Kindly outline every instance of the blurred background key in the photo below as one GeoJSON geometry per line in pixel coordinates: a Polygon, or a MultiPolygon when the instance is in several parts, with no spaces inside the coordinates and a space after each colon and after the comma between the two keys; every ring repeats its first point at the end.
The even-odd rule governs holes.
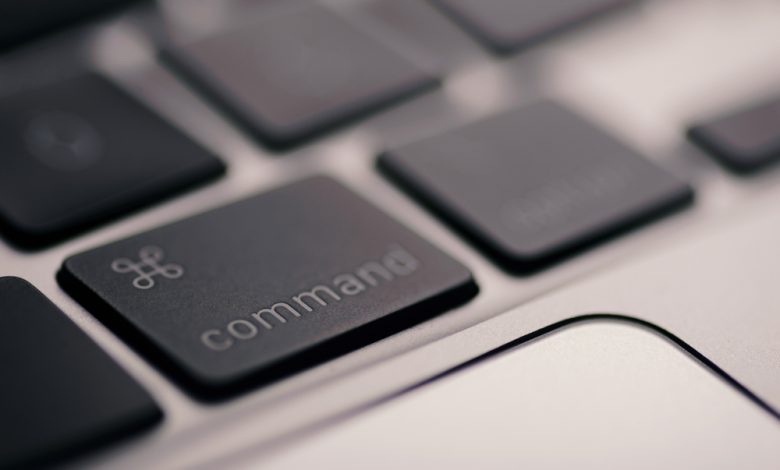
{"type": "Polygon", "coordinates": [[[504,54],[514,52],[566,28],[631,2],[631,0],[456,0],[433,0],[434,3],[450,14],[457,21],[495,52],[504,54]]]}
{"type": "Polygon", "coordinates": [[[139,1],[138,0],[4,0],[0,2],[0,16],[2,23],[0,30],[0,50],[10,48],[35,37],[49,33],[74,23],[81,22],[92,17],[115,10],[122,6],[139,1]]]}
{"type": "Polygon", "coordinates": [[[386,45],[359,30],[349,22],[327,8],[311,4],[228,32],[165,51],[165,57],[203,91],[223,106],[267,145],[278,148],[287,147],[437,84],[436,79],[386,45]]]}
{"type": "Polygon", "coordinates": [[[709,152],[719,162],[736,173],[751,173],[764,168],[780,160],[780,95],[691,128],[688,134],[691,140],[709,152]]]}

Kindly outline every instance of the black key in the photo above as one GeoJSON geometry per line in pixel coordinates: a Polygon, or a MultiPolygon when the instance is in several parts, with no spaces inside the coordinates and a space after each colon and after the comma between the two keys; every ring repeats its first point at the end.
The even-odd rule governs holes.
{"type": "Polygon", "coordinates": [[[432,0],[488,47],[500,54],[510,53],[529,46],[555,33],[626,4],[635,0],[432,0]]]}
{"type": "Polygon", "coordinates": [[[706,150],[719,162],[732,171],[745,174],[755,172],[780,161],[780,96],[735,112],[706,123],[692,127],[688,133],[691,140],[706,150]]]}
{"type": "Polygon", "coordinates": [[[436,80],[391,49],[356,29],[348,22],[323,7],[312,5],[218,36],[209,38],[166,52],[166,57],[209,95],[222,104],[242,123],[268,145],[274,147],[286,147],[436,84],[436,80]]]}
{"type": "Polygon", "coordinates": [[[113,10],[138,0],[3,0],[0,3],[0,18],[2,18],[2,28],[0,28],[0,49],[12,46],[34,38],[39,35],[49,33],[62,27],[113,10]]]}
{"type": "Polygon", "coordinates": [[[66,259],[59,276],[61,285],[105,321],[138,341],[138,345],[198,394],[207,399],[229,394],[247,385],[293,373],[300,368],[347,351],[436,314],[471,297],[477,289],[467,269],[328,178],[313,178],[66,259]]]}
{"type": "Polygon", "coordinates": [[[29,248],[46,245],[222,173],[224,169],[222,163],[153,113],[101,77],[90,73],[0,99],[0,144],[3,160],[0,176],[0,227],[13,243],[29,248]]]}
{"type": "Polygon", "coordinates": [[[383,170],[466,235],[508,269],[522,273],[536,270],[583,247],[691,200],[692,192],[688,186],[655,166],[576,115],[552,102],[541,102],[475,123],[469,126],[392,151],[380,157],[379,164],[383,170]]]}
{"type": "Polygon", "coordinates": [[[51,464],[61,459],[146,429],[161,419],[162,413],[147,393],[54,305],[30,284],[20,278],[2,277],[0,281],[0,370],[3,376],[0,401],[0,468],[11,468],[51,464]]]}

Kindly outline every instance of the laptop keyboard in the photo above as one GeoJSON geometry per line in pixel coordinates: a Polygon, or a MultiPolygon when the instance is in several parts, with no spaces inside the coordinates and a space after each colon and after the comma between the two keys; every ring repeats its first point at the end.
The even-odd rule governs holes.
{"type": "MultiPolygon", "coordinates": [[[[307,370],[327,368],[339,358],[415,327],[425,332],[423,343],[442,336],[434,321],[480,301],[493,288],[483,280],[511,283],[543,276],[540,269],[575,262],[572,256],[693,203],[694,186],[685,171],[648,159],[606,127],[554,100],[539,97],[521,106],[492,105],[490,115],[463,119],[473,98],[451,108],[435,106],[461,85],[446,67],[421,66],[380,30],[344,14],[355,2],[347,2],[342,11],[310,2],[231,22],[210,33],[168,42],[149,32],[156,64],[179,89],[170,100],[188,96],[216,117],[223,112],[227,129],[245,131],[251,152],[290,156],[248,165],[213,150],[222,147],[193,131],[202,116],[191,112],[193,126],[183,132],[103,72],[88,72],[19,90],[0,88],[0,137],[4,150],[0,172],[0,231],[12,256],[46,260],[47,294],[65,310],[65,315],[30,284],[16,278],[0,278],[0,342],[21,358],[25,373],[3,399],[11,420],[0,420],[0,434],[23,430],[0,446],[0,468],[35,458],[70,454],[152,426],[165,410],[131,377],[84,335],[65,316],[97,317],[108,331],[86,322],[86,329],[141,354],[135,369],[162,371],[153,394],[169,400],[181,390],[191,395],[193,409],[206,400],[236,401],[307,370]],[[340,152],[338,136],[356,129],[364,163],[336,171],[318,157],[340,152]],[[186,189],[214,181],[191,194],[199,198],[192,212],[175,210],[186,189]],[[414,137],[382,140],[383,118],[414,137]],[[407,119],[425,99],[440,120],[407,119]],[[409,220],[386,214],[383,200],[408,208],[409,220]],[[469,259],[448,249],[462,241],[478,250],[469,259]],[[68,385],[50,401],[39,392],[60,387],[64,376],[68,385]],[[50,414],[21,413],[45,402],[50,414]],[[278,188],[249,196],[245,188],[278,188]],[[504,270],[494,274],[482,256],[504,270]],[[21,315],[35,317],[34,332],[21,315]],[[57,297],[55,269],[59,286],[69,295],[57,297]],[[410,107],[393,115],[401,103],[410,107]]],[[[524,56],[517,53],[571,27],[633,2],[629,0],[590,0],[582,2],[431,0],[417,26],[430,14],[450,25],[462,48],[473,37],[503,58],[482,52],[476,75],[497,66],[518,67],[524,56]]],[[[779,101],[773,100],[693,126],[688,137],[725,166],[741,174],[766,168],[780,157],[779,101]]],[[[497,80],[469,90],[487,99],[514,85],[497,80]]],[[[540,283],[527,297],[555,285],[540,283]]],[[[144,12],[162,15],[152,4],[144,12]]],[[[254,11],[247,1],[239,10],[254,11]]]]}

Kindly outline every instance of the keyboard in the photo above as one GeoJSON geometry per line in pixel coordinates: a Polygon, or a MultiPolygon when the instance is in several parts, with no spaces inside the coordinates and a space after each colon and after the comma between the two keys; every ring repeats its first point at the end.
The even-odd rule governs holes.
{"type": "Polygon", "coordinates": [[[118,468],[211,466],[252,446],[270,449],[306,430],[395,395],[473,357],[404,362],[406,355],[600,271],[658,253],[755,202],[774,197],[780,153],[780,75],[774,65],[780,7],[767,0],[739,6],[714,2],[482,0],[220,1],[97,2],[68,0],[61,9],[9,1],[0,23],[13,25],[0,36],[0,302],[0,364],[9,385],[0,395],[0,468],[70,465],[118,468]],[[679,61],[696,59],[726,27],[736,28],[725,57],[702,57],[701,69],[679,61]],[[396,369],[378,376],[370,371],[393,359],[396,369]],[[754,34],[737,26],[755,24],[754,34]]]}

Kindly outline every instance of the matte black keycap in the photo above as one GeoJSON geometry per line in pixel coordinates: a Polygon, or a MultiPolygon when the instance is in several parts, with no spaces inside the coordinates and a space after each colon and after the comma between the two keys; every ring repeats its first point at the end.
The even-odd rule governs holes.
{"type": "Polygon", "coordinates": [[[313,4],[242,28],[167,51],[165,56],[197,85],[225,107],[242,123],[268,145],[274,147],[286,147],[436,84],[435,79],[390,48],[362,32],[330,10],[313,4]]]}
{"type": "Polygon", "coordinates": [[[510,53],[526,47],[564,29],[629,3],[634,0],[432,0],[488,47],[498,53],[510,53]]]}
{"type": "Polygon", "coordinates": [[[0,277],[0,372],[3,378],[0,390],[0,468],[34,467],[52,464],[65,457],[72,457],[85,450],[143,430],[160,420],[162,413],[149,395],[85,334],[76,327],[63,313],[28,282],[15,277],[0,277]]]}
{"type": "Polygon", "coordinates": [[[11,241],[20,246],[31,248],[49,244],[128,211],[158,200],[177,191],[215,176],[225,171],[222,163],[142,105],[100,76],[90,73],[0,98],[0,154],[3,160],[0,175],[0,228],[11,241]]]}
{"type": "Polygon", "coordinates": [[[59,278],[62,286],[97,315],[123,332],[199,395],[209,399],[230,394],[247,385],[296,372],[300,368],[347,351],[436,314],[467,299],[476,289],[469,272],[455,261],[330,179],[318,177],[265,193],[195,217],[71,257],[64,262],[59,278]]]}
{"type": "Polygon", "coordinates": [[[414,195],[456,227],[508,269],[522,273],[536,270],[574,251],[691,200],[692,192],[689,187],[568,110],[552,102],[540,102],[386,153],[379,158],[380,167],[414,195]]]}
{"type": "Polygon", "coordinates": [[[729,169],[738,173],[753,173],[780,161],[780,96],[771,99],[691,128],[688,134],[691,140],[709,152],[716,160],[729,169]]]}

